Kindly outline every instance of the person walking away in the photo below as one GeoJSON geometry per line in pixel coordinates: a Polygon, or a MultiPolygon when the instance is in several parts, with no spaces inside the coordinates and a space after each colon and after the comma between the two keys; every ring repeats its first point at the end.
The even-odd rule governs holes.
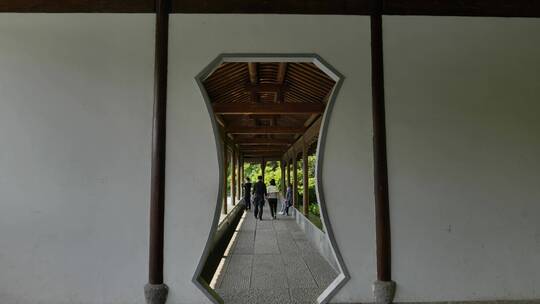
{"type": "Polygon", "coordinates": [[[289,215],[288,211],[290,206],[292,206],[293,196],[293,188],[291,183],[289,183],[287,188],[285,200],[284,207],[285,205],[285,209],[284,211],[287,216],[289,215]]]}
{"type": "Polygon", "coordinates": [[[273,219],[276,219],[277,211],[277,204],[279,192],[279,190],[276,185],[276,183],[274,179],[273,178],[270,182],[270,186],[268,188],[268,199],[270,207],[271,215],[273,219]]]}
{"type": "Polygon", "coordinates": [[[251,191],[252,185],[251,181],[249,177],[246,177],[245,179],[245,183],[243,184],[244,196],[244,201],[246,208],[246,210],[251,210],[251,191]]]}
{"type": "Polygon", "coordinates": [[[262,220],[263,209],[266,196],[267,196],[267,189],[265,184],[264,184],[262,176],[258,176],[258,180],[253,187],[254,201],[254,216],[260,220],[262,220]]]}

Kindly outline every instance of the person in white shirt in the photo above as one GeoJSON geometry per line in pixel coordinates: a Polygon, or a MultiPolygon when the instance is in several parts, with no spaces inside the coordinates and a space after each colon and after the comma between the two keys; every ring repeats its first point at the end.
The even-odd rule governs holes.
{"type": "Polygon", "coordinates": [[[271,215],[273,219],[276,219],[277,211],[277,203],[279,194],[279,190],[274,179],[273,178],[270,182],[270,186],[268,186],[267,190],[268,200],[270,207],[271,215]]]}

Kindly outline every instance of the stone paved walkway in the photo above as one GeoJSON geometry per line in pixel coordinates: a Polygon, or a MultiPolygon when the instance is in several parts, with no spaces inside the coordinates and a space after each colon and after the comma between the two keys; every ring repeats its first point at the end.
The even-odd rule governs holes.
{"type": "Polygon", "coordinates": [[[271,220],[268,204],[266,204],[262,221],[255,220],[251,211],[244,213],[243,219],[240,223],[235,237],[225,257],[225,262],[223,268],[215,279],[215,289],[227,304],[241,304],[245,303],[256,304],[278,303],[282,304],[295,303],[316,303],[316,299],[322,292],[336,277],[337,273],[319,253],[311,246],[292,216],[284,216],[278,215],[278,220],[271,220]]]}

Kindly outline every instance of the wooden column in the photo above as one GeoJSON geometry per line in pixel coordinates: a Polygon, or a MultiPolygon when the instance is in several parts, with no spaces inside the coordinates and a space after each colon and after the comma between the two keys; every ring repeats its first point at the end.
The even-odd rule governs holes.
{"type": "Polygon", "coordinates": [[[261,164],[261,169],[263,181],[264,183],[265,177],[265,172],[266,164],[266,160],[263,158],[262,157],[261,164]]]}
{"type": "Polygon", "coordinates": [[[231,182],[230,186],[231,190],[231,197],[232,205],[234,206],[236,202],[236,166],[237,158],[236,151],[233,146],[233,148],[231,154],[231,182]]]}
{"type": "Polygon", "coordinates": [[[287,160],[287,168],[286,166],[287,174],[287,187],[291,182],[291,172],[290,168],[291,164],[290,165],[290,160],[287,160]]]}
{"type": "Polygon", "coordinates": [[[149,254],[149,274],[148,283],[145,287],[145,294],[164,291],[166,299],[167,288],[163,283],[163,256],[164,234],[164,221],[165,173],[166,135],[167,80],[168,44],[168,32],[170,4],[168,0],[156,0],[156,7],[155,57],[153,118],[152,139],[151,180],[150,215],[149,254]]]}
{"type": "Polygon", "coordinates": [[[243,181],[242,170],[243,164],[242,160],[242,156],[240,152],[238,150],[238,174],[237,193],[237,197],[239,201],[242,197],[242,185],[243,181]]]}
{"type": "Polygon", "coordinates": [[[284,197],[286,195],[286,191],[287,185],[286,187],[285,170],[285,161],[281,160],[280,162],[281,176],[281,181],[282,193],[284,197]]]}
{"type": "Polygon", "coordinates": [[[298,179],[297,172],[298,168],[297,161],[297,157],[296,153],[294,153],[293,158],[293,205],[296,209],[298,206],[298,196],[297,198],[298,190],[298,179]]]}
{"type": "Polygon", "coordinates": [[[304,142],[302,151],[303,169],[303,212],[306,216],[309,212],[309,182],[308,161],[308,153],[307,148],[305,143],[304,142]]]}
{"type": "Polygon", "coordinates": [[[242,156],[239,150],[238,153],[238,199],[240,199],[242,198],[242,194],[243,176],[242,169],[243,165],[242,156]]]}
{"type": "Polygon", "coordinates": [[[386,139],[385,114],[384,80],[383,53],[382,24],[382,1],[374,1],[374,12],[371,16],[371,37],[372,67],[372,104],[373,126],[374,166],[374,181],[376,224],[377,280],[381,281],[391,281],[391,255],[389,201],[388,188],[387,162],[386,139]]]}
{"type": "Polygon", "coordinates": [[[228,167],[228,148],[226,144],[227,143],[223,143],[223,173],[222,190],[223,194],[222,199],[222,211],[223,215],[228,213],[227,198],[227,187],[228,167]]]}
{"type": "MultiPolygon", "coordinates": [[[[245,175],[244,166],[245,164],[243,155],[242,154],[241,161],[241,165],[240,170],[241,174],[241,178],[242,186],[245,182],[245,175]]],[[[241,197],[244,197],[245,194],[243,192],[243,187],[240,189],[242,189],[241,193],[241,197]]]]}

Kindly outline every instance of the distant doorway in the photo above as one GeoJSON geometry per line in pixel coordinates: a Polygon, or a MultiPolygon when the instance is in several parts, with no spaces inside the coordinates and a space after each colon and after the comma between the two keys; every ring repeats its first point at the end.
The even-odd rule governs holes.
{"type": "Polygon", "coordinates": [[[324,137],[333,102],[343,78],[316,56],[262,56],[222,55],[211,64],[196,78],[211,116],[219,154],[221,184],[212,232],[193,281],[216,303],[325,303],[348,277],[335,244],[330,224],[326,216],[324,197],[320,180],[322,165],[321,155],[324,151],[324,137]],[[266,185],[267,195],[252,194],[250,189],[260,189],[257,180],[266,185]],[[262,210],[262,217],[256,212],[262,210]]]}

